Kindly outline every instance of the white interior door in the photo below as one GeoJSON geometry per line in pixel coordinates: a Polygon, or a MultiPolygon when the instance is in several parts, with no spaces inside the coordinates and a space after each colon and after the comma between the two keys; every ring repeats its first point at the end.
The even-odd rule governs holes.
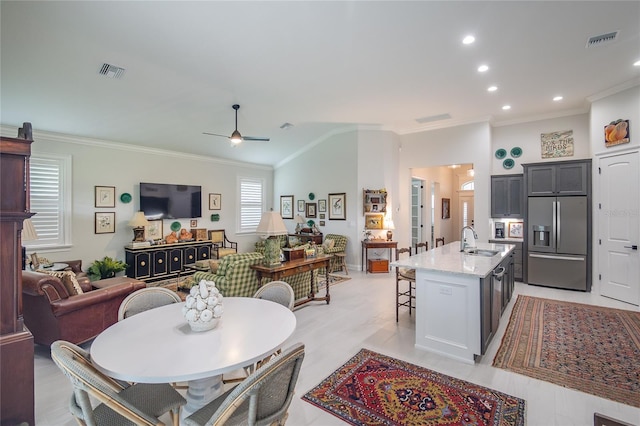
{"type": "Polygon", "coordinates": [[[602,295],[636,305],[640,305],[640,254],[638,248],[640,241],[639,222],[640,192],[638,188],[640,183],[639,172],[639,152],[633,152],[600,159],[600,201],[598,211],[599,231],[598,242],[599,270],[602,295]]]}
{"type": "Polygon", "coordinates": [[[461,236],[461,231],[464,226],[474,226],[474,191],[460,191],[458,195],[458,221],[457,219],[458,226],[456,232],[454,236],[454,240],[459,240],[460,234],[461,236]]]}

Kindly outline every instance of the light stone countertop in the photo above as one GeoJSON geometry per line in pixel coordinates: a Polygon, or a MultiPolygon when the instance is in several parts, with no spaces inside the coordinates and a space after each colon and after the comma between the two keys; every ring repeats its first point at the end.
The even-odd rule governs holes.
{"type": "Polygon", "coordinates": [[[397,266],[410,268],[418,270],[432,271],[456,274],[469,275],[484,278],[510,253],[515,249],[515,245],[511,244],[484,243],[478,242],[477,249],[497,250],[499,253],[491,257],[471,255],[460,252],[460,242],[456,241],[410,257],[405,257],[396,262],[392,262],[390,266],[397,266]]]}

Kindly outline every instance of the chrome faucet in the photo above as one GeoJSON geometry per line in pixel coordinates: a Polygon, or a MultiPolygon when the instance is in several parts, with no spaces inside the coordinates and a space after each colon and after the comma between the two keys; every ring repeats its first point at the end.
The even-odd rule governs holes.
{"type": "Polygon", "coordinates": [[[478,245],[476,243],[478,238],[477,234],[473,227],[469,226],[464,226],[461,231],[460,247],[460,251],[462,252],[466,250],[468,248],[474,248],[478,245]],[[467,239],[465,236],[465,232],[466,230],[470,230],[472,232],[473,242],[468,244],[467,239]]]}

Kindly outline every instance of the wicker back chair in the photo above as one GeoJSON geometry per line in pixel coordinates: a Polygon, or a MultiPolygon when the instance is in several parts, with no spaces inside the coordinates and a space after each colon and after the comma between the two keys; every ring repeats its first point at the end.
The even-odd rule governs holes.
{"type": "Polygon", "coordinates": [[[226,392],[185,419],[184,424],[193,426],[233,424],[256,425],[284,424],[287,417],[287,412],[293,397],[295,387],[304,356],[304,344],[299,343],[283,351],[282,354],[273,358],[249,376],[240,384],[226,392]]]}
{"type": "Polygon", "coordinates": [[[287,283],[283,281],[272,281],[259,288],[253,297],[268,300],[278,303],[292,310],[295,302],[295,296],[292,287],[287,283]]]}
{"type": "Polygon", "coordinates": [[[118,321],[119,321],[144,311],[169,304],[181,302],[180,296],[172,290],[161,287],[149,287],[135,291],[126,297],[121,304],[118,310],[118,321]]]}
{"type": "Polygon", "coordinates": [[[168,384],[136,384],[132,385],[109,378],[97,370],[91,363],[89,353],[81,348],[69,342],[58,340],[51,345],[51,356],[54,362],[71,381],[74,391],[71,397],[70,411],[82,425],[162,425],[158,417],[167,412],[171,413],[173,425],[177,426],[179,422],[180,407],[186,404],[186,400],[168,384]],[[91,403],[90,397],[98,401],[98,405],[94,408],[91,403]]]}

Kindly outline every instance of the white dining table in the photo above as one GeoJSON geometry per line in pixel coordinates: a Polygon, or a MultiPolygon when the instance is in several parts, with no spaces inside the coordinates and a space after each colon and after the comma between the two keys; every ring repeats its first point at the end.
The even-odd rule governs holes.
{"type": "Polygon", "coordinates": [[[92,362],[98,370],[113,378],[138,383],[166,383],[187,381],[189,386],[186,395],[187,403],[181,412],[184,418],[223,393],[222,374],[250,365],[274,353],[295,332],[296,318],[292,311],[282,305],[262,299],[241,297],[230,297],[223,300],[224,312],[217,326],[210,331],[193,332],[182,314],[183,303],[176,303],[142,312],[112,325],[95,338],[90,350],[92,362]]]}

